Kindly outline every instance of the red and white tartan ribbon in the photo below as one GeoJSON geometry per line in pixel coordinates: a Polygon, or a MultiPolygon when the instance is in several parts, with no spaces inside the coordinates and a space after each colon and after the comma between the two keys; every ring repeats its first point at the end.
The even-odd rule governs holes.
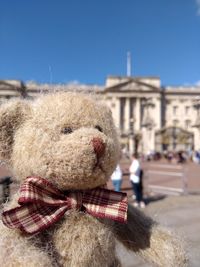
{"type": "Polygon", "coordinates": [[[31,234],[37,233],[47,228],[59,220],[67,210],[74,209],[78,210],[82,209],[93,216],[101,218],[107,218],[118,221],[125,224],[127,220],[127,197],[126,193],[117,192],[102,188],[98,188],[90,190],[76,191],[70,191],[66,195],[45,179],[38,177],[28,177],[22,185],[20,189],[20,196],[18,202],[20,206],[3,212],[2,215],[2,220],[5,225],[10,228],[17,228],[26,233],[31,234]]]}

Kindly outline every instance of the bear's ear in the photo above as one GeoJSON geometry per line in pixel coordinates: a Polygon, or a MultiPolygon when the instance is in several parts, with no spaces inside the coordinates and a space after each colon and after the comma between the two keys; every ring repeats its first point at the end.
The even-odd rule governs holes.
{"type": "Polygon", "coordinates": [[[31,112],[31,106],[29,102],[25,100],[16,99],[14,100],[10,100],[0,106],[0,160],[9,161],[12,149],[12,148],[14,137],[15,132],[26,119],[30,116],[31,112]]]}

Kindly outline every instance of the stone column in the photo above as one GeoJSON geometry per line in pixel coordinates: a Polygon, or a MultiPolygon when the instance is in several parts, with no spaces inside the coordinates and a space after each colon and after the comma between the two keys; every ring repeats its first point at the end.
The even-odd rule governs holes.
{"type": "Polygon", "coordinates": [[[124,128],[126,133],[128,133],[130,129],[130,99],[128,98],[126,98],[125,103],[125,121],[124,128]]]}
{"type": "Polygon", "coordinates": [[[112,112],[113,117],[115,124],[118,129],[120,129],[120,98],[116,97],[115,98],[115,107],[112,112]]]}
{"type": "Polygon", "coordinates": [[[150,115],[153,120],[153,123],[150,135],[151,135],[151,142],[150,149],[151,151],[155,151],[155,134],[156,130],[161,129],[161,103],[160,98],[156,97],[155,97],[153,101],[154,106],[152,107],[150,107],[150,115]]]}
{"type": "Polygon", "coordinates": [[[136,98],[134,114],[135,121],[134,125],[134,129],[135,131],[139,131],[140,129],[140,124],[141,116],[140,112],[141,114],[140,105],[141,105],[140,102],[140,98],[136,98]]]}
{"type": "Polygon", "coordinates": [[[120,124],[119,121],[120,123],[120,102],[119,98],[115,97],[114,99],[113,97],[113,102],[111,102],[115,104],[115,105],[111,107],[113,119],[114,119],[114,122],[117,128],[119,128],[120,124]]]}
{"type": "Polygon", "coordinates": [[[149,150],[149,140],[148,131],[146,127],[142,127],[142,150],[144,151],[141,151],[145,154],[147,154],[149,150]]]}
{"type": "Polygon", "coordinates": [[[153,116],[152,116],[154,119],[156,125],[155,126],[156,129],[161,129],[161,103],[160,98],[155,98],[154,102],[155,106],[153,109],[153,116]]]}
{"type": "Polygon", "coordinates": [[[194,150],[199,150],[200,148],[200,128],[198,127],[199,128],[194,128],[194,150]]]}
{"type": "Polygon", "coordinates": [[[132,155],[134,151],[134,147],[133,136],[130,136],[129,141],[129,151],[130,155],[132,155]]]}
{"type": "Polygon", "coordinates": [[[153,128],[148,130],[148,133],[149,145],[148,149],[151,151],[154,151],[155,149],[155,127],[153,127],[153,128]]]}
{"type": "Polygon", "coordinates": [[[116,103],[115,116],[115,122],[118,129],[120,130],[120,98],[116,97],[116,101],[115,99],[116,103]]]}

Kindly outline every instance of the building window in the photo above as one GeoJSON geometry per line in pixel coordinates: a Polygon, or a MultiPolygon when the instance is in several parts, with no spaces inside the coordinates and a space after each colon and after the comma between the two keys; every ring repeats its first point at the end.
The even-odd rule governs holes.
{"type": "Polygon", "coordinates": [[[188,129],[191,127],[191,121],[190,120],[186,120],[185,123],[185,128],[188,129]]]}
{"type": "Polygon", "coordinates": [[[187,101],[184,99],[180,99],[180,103],[183,103],[187,101]]]}
{"type": "Polygon", "coordinates": [[[188,115],[189,113],[190,107],[189,106],[185,106],[185,115],[188,115]]]}
{"type": "Polygon", "coordinates": [[[173,120],[173,126],[176,127],[179,125],[179,121],[177,120],[173,120]]]}
{"type": "Polygon", "coordinates": [[[173,115],[177,115],[178,106],[173,106],[173,115]]]}

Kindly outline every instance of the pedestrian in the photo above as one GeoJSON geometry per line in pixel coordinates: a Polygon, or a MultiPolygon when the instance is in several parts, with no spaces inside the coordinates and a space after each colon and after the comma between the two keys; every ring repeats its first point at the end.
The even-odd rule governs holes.
{"type": "Polygon", "coordinates": [[[145,204],[143,200],[143,187],[142,180],[143,172],[140,166],[139,160],[137,159],[137,155],[134,153],[132,156],[132,161],[129,169],[130,173],[130,180],[132,185],[133,191],[135,195],[135,199],[134,206],[136,207],[140,206],[142,208],[146,207],[145,206],[145,204]]]}
{"type": "Polygon", "coordinates": [[[114,190],[119,192],[121,190],[122,178],[122,173],[119,163],[116,168],[111,177],[112,182],[113,184],[114,190]]]}

